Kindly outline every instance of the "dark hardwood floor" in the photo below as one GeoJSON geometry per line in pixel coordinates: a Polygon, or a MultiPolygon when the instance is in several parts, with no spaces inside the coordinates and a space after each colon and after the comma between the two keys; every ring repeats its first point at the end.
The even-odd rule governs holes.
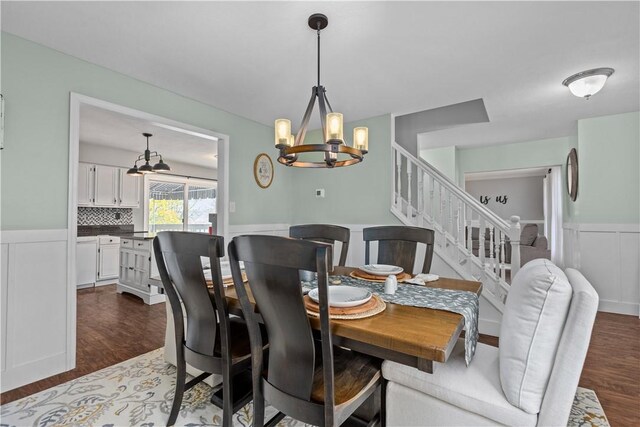
{"type": "Polygon", "coordinates": [[[77,294],[77,335],[76,368],[71,370],[1,394],[0,401],[3,404],[46,389],[145,353],[163,346],[166,322],[165,305],[161,303],[150,306],[137,297],[127,294],[117,294],[115,284],[101,287],[79,290],[77,294]]]}
{"type": "MultiPolygon", "coordinates": [[[[114,285],[78,291],[77,365],[76,369],[0,394],[0,402],[4,404],[158,348],[164,346],[165,314],[165,304],[147,305],[137,298],[126,294],[118,295],[114,285]]],[[[612,426],[640,426],[640,321],[639,317],[604,313],[598,313],[589,351],[579,386],[595,390],[612,426]]],[[[490,336],[481,336],[480,341],[492,345],[498,345],[498,339],[490,336]]]]}

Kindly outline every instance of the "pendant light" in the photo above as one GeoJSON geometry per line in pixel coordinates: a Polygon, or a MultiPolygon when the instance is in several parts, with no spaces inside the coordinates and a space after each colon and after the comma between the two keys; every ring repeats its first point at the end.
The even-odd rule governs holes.
{"type": "Polygon", "coordinates": [[[168,164],[164,163],[161,155],[156,151],[149,151],[149,138],[154,135],[147,133],[141,134],[146,138],[146,149],[143,154],[139,155],[135,162],[133,167],[127,171],[127,174],[133,176],[141,176],[148,173],[163,172],[171,170],[168,164]],[[149,161],[153,158],[159,158],[159,162],[152,166],[149,161]],[[138,168],[137,164],[144,159],[145,163],[138,168]]]}
{"type": "Polygon", "coordinates": [[[317,32],[317,85],[312,88],[312,94],[297,135],[291,134],[291,121],[287,119],[276,119],[275,124],[275,146],[279,151],[278,161],[288,166],[312,168],[332,168],[352,165],[363,161],[365,155],[368,151],[368,127],[356,127],[353,131],[353,147],[345,143],[343,132],[343,115],[333,110],[326,96],[326,89],[320,85],[320,31],[328,26],[328,19],[325,15],[317,13],[310,16],[308,20],[308,26],[317,32]],[[310,118],[317,98],[322,128],[323,144],[303,144],[310,118]],[[299,154],[322,153],[323,161],[300,161],[299,154]]]}

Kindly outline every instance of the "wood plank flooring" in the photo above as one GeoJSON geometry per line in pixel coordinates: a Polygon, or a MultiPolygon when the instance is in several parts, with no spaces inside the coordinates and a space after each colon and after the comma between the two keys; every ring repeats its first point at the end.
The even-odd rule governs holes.
{"type": "Polygon", "coordinates": [[[71,370],[1,394],[0,401],[3,404],[49,388],[164,346],[164,339],[166,320],[165,305],[161,303],[150,306],[137,297],[127,294],[117,294],[115,284],[101,287],[77,290],[77,335],[76,368],[71,370]]]}
{"type": "MultiPolygon", "coordinates": [[[[147,305],[137,298],[126,294],[117,294],[114,285],[78,291],[77,367],[73,370],[0,394],[0,402],[4,404],[150,351],[164,345],[165,315],[165,304],[147,305]]],[[[587,358],[579,386],[595,390],[612,426],[640,426],[640,318],[600,312],[597,317],[587,358]]],[[[480,341],[492,345],[498,346],[498,339],[490,336],[481,336],[480,341]]]]}

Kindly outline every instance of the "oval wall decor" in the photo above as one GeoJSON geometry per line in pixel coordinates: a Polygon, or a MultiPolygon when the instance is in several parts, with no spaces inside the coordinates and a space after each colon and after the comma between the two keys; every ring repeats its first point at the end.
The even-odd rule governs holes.
{"type": "Polygon", "coordinates": [[[570,198],[573,202],[577,199],[578,187],[578,163],[577,152],[575,148],[572,148],[567,157],[566,168],[566,174],[567,190],[570,198]]]}
{"type": "Polygon", "coordinates": [[[274,169],[273,168],[273,164],[269,156],[265,153],[260,153],[256,158],[254,162],[253,173],[257,184],[262,188],[268,188],[271,184],[273,180],[274,169]]]}

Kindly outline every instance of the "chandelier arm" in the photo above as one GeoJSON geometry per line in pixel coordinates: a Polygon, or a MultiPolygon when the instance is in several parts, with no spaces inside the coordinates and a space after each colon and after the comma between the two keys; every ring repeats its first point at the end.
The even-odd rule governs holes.
{"type": "Polygon", "coordinates": [[[333,112],[333,110],[327,96],[326,95],[326,90],[324,90],[324,98],[326,102],[329,112],[333,112]]]}
{"type": "Polygon", "coordinates": [[[315,103],[315,99],[317,95],[317,87],[312,88],[312,94],[308,105],[306,110],[300,127],[298,133],[296,136],[295,146],[300,145],[303,143],[306,134],[307,128],[315,103]]]}
{"type": "Polygon", "coordinates": [[[326,115],[327,115],[325,103],[324,87],[319,87],[318,90],[318,96],[317,94],[318,100],[319,108],[323,137],[323,141],[326,137],[326,115]]]}

